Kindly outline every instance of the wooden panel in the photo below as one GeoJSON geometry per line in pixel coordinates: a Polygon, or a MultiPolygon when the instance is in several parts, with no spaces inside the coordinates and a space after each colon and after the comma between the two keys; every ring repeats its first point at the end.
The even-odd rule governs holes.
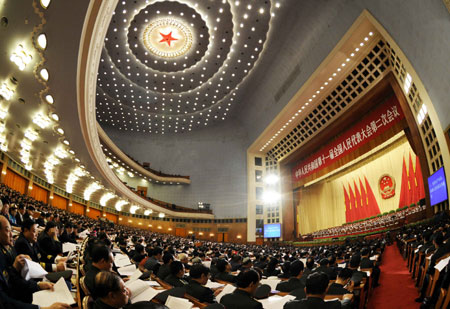
{"type": "Polygon", "coordinates": [[[68,204],[68,200],[65,198],[55,194],[53,196],[52,206],[60,209],[67,210],[68,204]]]}
{"type": "Polygon", "coordinates": [[[32,189],[30,193],[30,197],[34,198],[35,200],[40,201],[44,203],[48,203],[48,199],[49,191],[35,184],[34,183],[32,189]]]}
{"type": "Polygon", "coordinates": [[[77,214],[84,215],[85,215],[85,206],[81,204],[74,202],[72,202],[72,206],[70,208],[69,206],[69,211],[77,214]]]}
{"type": "Polygon", "coordinates": [[[20,192],[21,194],[25,194],[26,190],[27,183],[27,179],[14,172],[11,169],[7,169],[7,173],[5,177],[5,182],[4,180],[5,185],[16,191],[20,192]]]}
{"type": "Polygon", "coordinates": [[[175,231],[175,235],[181,237],[186,237],[187,233],[185,228],[176,228],[175,231]]]}
{"type": "Polygon", "coordinates": [[[97,217],[101,216],[101,211],[97,209],[90,208],[90,211],[86,213],[88,217],[93,219],[97,219],[97,217]]]}
{"type": "Polygon", "coordinates": [[[106,213],[106,219],[107,219],[115,223],[119,222],[118,221],[118,215],[106,212],[105,215],[106,213]]]}

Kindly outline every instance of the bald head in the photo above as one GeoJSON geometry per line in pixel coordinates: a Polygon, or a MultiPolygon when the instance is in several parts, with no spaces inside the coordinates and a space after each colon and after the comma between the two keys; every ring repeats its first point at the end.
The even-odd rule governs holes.
{"type": "Polygon", "coordinates": [[[8,246],[6,245],[12,246],[13,244],[13,237],[11,227],[9,222],[4,216],[0,216],[0,244],[4,246],[8,246]]]}

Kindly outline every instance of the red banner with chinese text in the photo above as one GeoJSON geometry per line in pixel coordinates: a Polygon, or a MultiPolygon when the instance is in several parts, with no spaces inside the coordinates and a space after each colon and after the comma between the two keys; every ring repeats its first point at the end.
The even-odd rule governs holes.
{"type": "Polygon", "coordinates": [[[344,132],[334,141],[324,147],[319,151],[295,166],[292,172],[292,178],[295,183],[303,178],[319,171],[335,162],[341,158],[347,155],[381,134],[402,120],[404,116],[397,98],[393,96],[375,109],[369,114],[356,124],[344,132]]]}

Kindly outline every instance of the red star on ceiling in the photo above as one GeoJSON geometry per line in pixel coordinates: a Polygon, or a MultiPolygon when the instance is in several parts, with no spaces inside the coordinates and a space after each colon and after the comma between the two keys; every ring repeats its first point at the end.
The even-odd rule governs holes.
{"type": "Polygon", "coordinates": [[[158,42],[160,42],[164,43],[165,41],[170,47],[171,45],[171,41],[179,40],[177,39],[172,36],[172,31],[168,34],[164,34],[160,32],[160,34],[163,38],[158,42]]]}

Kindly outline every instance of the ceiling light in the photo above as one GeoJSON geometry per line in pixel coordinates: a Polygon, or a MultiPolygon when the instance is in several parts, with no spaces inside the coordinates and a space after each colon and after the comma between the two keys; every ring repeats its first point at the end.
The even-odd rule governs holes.
{"type": "Polygon", "coordinates": [[[0,119],[3,119],[1,120],[5,119],[6,115],[7,117],[8,112],[5,108],[1,107],[0,110],[0,119]]]}
{"type": "Polygon", "coordinates": [[[68,155],[66,151],[62,148],[57,148],[54,153],[56,157],[61,158],[59,159],[63,159],[67,157],[68,155]]]}
{"type": "Polygon", "coordinates": [[[63,143],[67,145],[69,145],[70,144],[68,140],[64,140],[63,143]]]}
{"type": "Polygon", "coordinates": [[[115,209],[118,211],[122,211],[123,204],[124,205],[128,203],[128,202],[124,200],[120,200],[118,201],[117,201],[115,205],[115,209]]]}
{"type": "Polygon", "coordinates": [[[46,81],[48,81],[49,77],[49,74],[48,70],[44,68],[45,69],[41,69],[40,74],[41,77],[46,81]]]}
{"type": "MultiPolygon", "coordinates": [[[[100,205],[104,207],[108,201],[114,197],[114,194],[113,194],[109,192],[105,193],[101,198],[100,201],[100,205]]],[[[117,208],[117,204],[121,201],[118,201],[116,204],[116,208],[117,208]]]]}
{"type": "Polygon", "coordinates": [[[165,216],[165,214],[163,213],[159,213],[158,217],[160,218],[164,218],[165,216]]]}
{"type": "Polygon", "coordinates": [[[88,201],[89,201],[91,194],[96,191],[100,189],[102,187],[97,183],[95,182],[88,186],[84,192],[84,199],[88,201]]]}
{"type": "Polygon", "coordinates": [[[45,9],[47,9],[51,1],[52,0],[40,0],[40,2],[41,6],[45,9]]]}
{"type": "Polygon", "coordinates": [[[32,120],[33,122],[41,128],[43,129],[47,127],[50,123],[50,119],[41,113],[39,113],[35,115],[35,116],[32,120]]]}
{"type": "Polygon", "coordinates": [[[64,130],[61,128],[57,128],[57,132],[61,135],[65,134],[64,133],[64,130]]]}
{"type": "Polygon", "coordinates": [[[21,71],[23,71],[28,63],[32,60],[32,55],[25,51],[23,45],[19,44],[16,49],[12,54],[10,58],[11,61],[16,64],[21,71]]]}
{"type": "Polygon", "coordinates": [[[7,81],[4,81],[0,87],[0,96],[2,96],[6,101],[10,100],[14,93],[14,89],[9,86],[7,81]]]}
{"type": "Polygon", "coordinates": [[[59,117],[56,113],[52,113],[51,116],[51,117],[54,119],[52,120],[59,121],[59,117]]]}
{"type": "Polygon", "coordinates": [[[45,99],[47,102],[47,103],[52,104],[54,103],[54,100],[52,96],[51,95],[47,95],[46,94],[45,99]]]}
{"type": "Polygon", "coordinates": [[[264,12],[264,8],[260,8],[259,11],[260,14],[263,14],[264,12]]]}
{"type": "Polygon", "coordinates": [[[140,207],[135,205],[132,205],[130,208],[130,212],[131,214],[135,214],[136,212],[140,207]]]}
{"type": "Polygon", "coordinates": [[[32,129],[27,129],[24,134],[25,137],[32,141],[35,141],[36,140],[38,136],[37,132],[32,129]]]}
{"type": "Polygon", "coordinates": [[[37,41],[39,47],[44,50],[46,48],[47,44],[47,40],[46,35],[42,33],[38,36],[37,41]]]}

